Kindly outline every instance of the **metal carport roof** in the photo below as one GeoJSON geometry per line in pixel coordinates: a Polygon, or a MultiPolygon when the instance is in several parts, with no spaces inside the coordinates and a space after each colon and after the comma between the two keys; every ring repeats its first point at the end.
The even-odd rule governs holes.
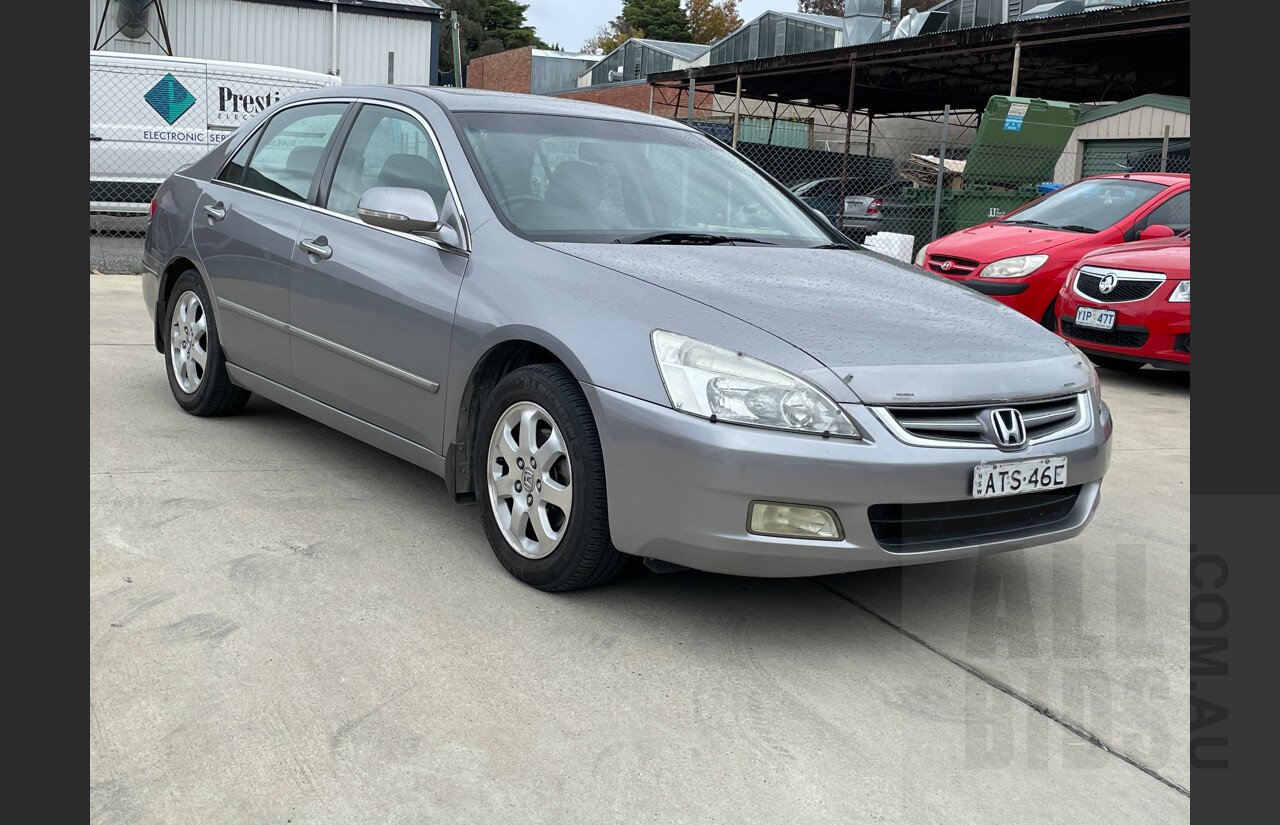
{"type": "Polygon", "coordinates": [[[1126,99],[1146,94],[1190,96],[1190,0],[1173,0],[938,33],[779,57],[678,70],[649,75],[650,84],[686,88],[691,78],[701,90],[712,86],[716,92],[734,95],[740,76],[743,97],[846,110],[852,77],[853,110],[881,116],[941,111],[948,104],[953,111],[982,111],[991,95],[1010,95],[1083,103],[1126,99]]]}

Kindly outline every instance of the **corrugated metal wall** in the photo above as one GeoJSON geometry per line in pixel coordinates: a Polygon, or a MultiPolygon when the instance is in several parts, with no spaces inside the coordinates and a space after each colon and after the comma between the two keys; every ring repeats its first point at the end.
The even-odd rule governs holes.
{"type": "Polygon", "coordinates": [[[535,53],[531,59],[531,92],[535,94],[552,92],[576,88],[579,77],[595,66],[598,61],[591,59],[578,60],[570,58],[540,56],[535,53]]]}
{"type": "MultiPolygon", "coordinates": [[[[164,0],[163,6],[174,56],[278,65],[325,73],[334,67],[332,52],[333,10],[317,9],[230,0],[164,0]]],[[[430,68],[438,45],[437,25],[430,20],[347,13],[338,7],[338,68],[344,84],[382,84],[388,81],[388,53],[394,53],[394,81],[403,84],[435,84],[430,68]]],[[[103,49],[134,53],[163,54],[163,49],[147,36],[134,41],[117,35],[103,49]]],[[[90,45],[92,49],[107,0],[90,0],[90,45]]],[[[107,19],[103,37],[115,30],[114,9],[107,19]]],[[[159,27],[151,25],[160,40],[159,27]]]]}
{"type": "Polygon", "coordinates": [[[1103,117],[1077,126],[1067,144],[1055,175],[1055,180],[1073,180],[1083,173],[1084,146],[1091,143],[1095,149],[1100,145],[1095,141],[1116,140],[1163,140],[1165,125],[1170,125],[1170,140],[1191,138],[1189,114],[1151,106],[1141,106],[1107,117],[1103,117]]]}

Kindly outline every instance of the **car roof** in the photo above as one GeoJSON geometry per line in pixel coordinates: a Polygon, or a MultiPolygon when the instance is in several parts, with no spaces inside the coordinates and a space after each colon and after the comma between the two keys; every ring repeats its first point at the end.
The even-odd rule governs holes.
{"type": "Polygon", "coordinates": [[[1120,173],[1092,176],[1082,180],[1098,179],[1137,180],[1168,185],[1184,182],[1189,182],[1191,175],[1187,173],[1161,173],[1157,172],[1149,173],[1132,172],[1128,173],[1120,173]]]}
{"type": "Polygon", "coordinates": [[[396,91],[419,94],[430,99],[449,112],[495,112],[499,113],[565,115],[688,129],[687,125],[677,121],[604,104],[558,97],[487,90],[449,87],[384,84],[380,85],[349,85],[332,87],[323,91],[307,93],[308,97],[361,97],[393,99],[396,91]]]}

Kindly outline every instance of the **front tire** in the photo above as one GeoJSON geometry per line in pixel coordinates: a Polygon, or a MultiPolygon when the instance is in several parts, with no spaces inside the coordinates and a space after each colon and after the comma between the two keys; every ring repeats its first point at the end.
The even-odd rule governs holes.
{"type": "Polygon", "coordinates": [[[1059,322],[1056,313],[1056,297],[1051,300],[1042,317],[1040,323],[1047,329],[1055,333],[1059,333],[1059,322]]]}
{"type": "Polygon", "coordinates": [[[181,408],[196,416],[215,416],[232,414],[242,409],[251,395],[249,391],[233,384],[228,375],[208,292],[199,274],[192,268],[179,276],[169,297],[166,308],[167,327],[164,334],[166,371],[173,396],[181,408]]]}
{"type": "Polygon", "coordinates": [[[590,406],[573,376],[561,366],[544,364],[522,367],[505,376],[494,389],[481,415],[474,452],[479,510],[486,536],[499,562],[516,578],[544,591],[566,591],[603,584],[621,572],[629,557],[613,548],[609,534],[603,455],[590,406]]]}

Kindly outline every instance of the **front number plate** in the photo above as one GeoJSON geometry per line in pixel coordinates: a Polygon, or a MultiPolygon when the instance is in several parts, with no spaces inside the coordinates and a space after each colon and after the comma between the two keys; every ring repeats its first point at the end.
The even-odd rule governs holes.
{"type": "Polygon", "coordinates": [[[1067,456],[1052,456],[1041,458],[979,464],[974,468],[972,495],[976,498],[1010,495],[1048,490],[1066,487],[1067,456]]]}
{"type": "Polygon", "coordinates": [[[1075,324],[1079,326],[1104,330],[1111,330],[1114,326],[1116,313],[1112,310],[1105,310],[1091,307],[1079,306],[1076,311],[1075,324]]]}

